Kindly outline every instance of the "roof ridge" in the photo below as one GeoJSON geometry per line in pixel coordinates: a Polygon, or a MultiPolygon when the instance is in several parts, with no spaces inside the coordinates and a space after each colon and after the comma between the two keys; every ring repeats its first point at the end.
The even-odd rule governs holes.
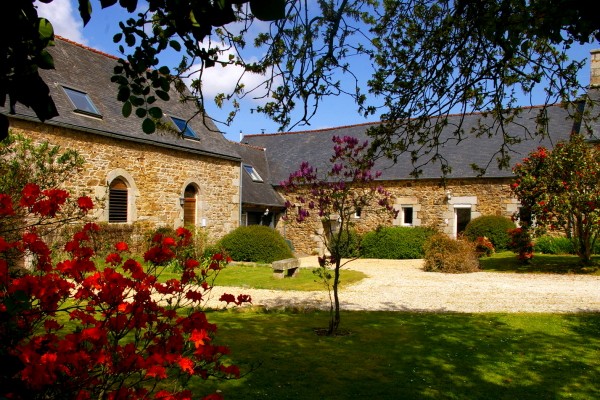
{"type": "Polygon", "coordinates": [[[381,120],[376,122],[368,122],[356,124],[338,126],[318,129],[301,131],[269,133],[265,134],[264,133],[258,134],[254,134],[244,135],[244,137],[258,137],[266,135],[273,136],[287,135],[292,134],[315,133],[328,131],[333,130],[355,127],[380,124],[381,120]]]}
{"type": "Polygon", "coordinates": [[[238,145],[254,149],[264,151],[266,151],[266,148],[264,147],[257,146],[239,142],[231,141],[230,139],[230,142],[235,144],[238,145]]]}
{"type": "MultiPolygon", "coordinates": [[[[278,136],[298,134],[303,134],[324,132],[334,130],[344,129],[363,126],[380,124],[384,121],[378,121],[374,122],[368,122],[356,124],[343,125],[332,127],[310,130],[288,132],[284,132],[253,134],[244,135],[244,138],[249,137],[259,137],[267,135],[270,136],[278,136]]],[[[563,106],[559,103],[555,103],[555,104],[537,105],[524,106],[519,108],[525,110],[546,107],[563,106]]],[[[460,113],[453,113],[446,115],[450,117],[473,115],[481,115],[491,112],[479,111],[480,112],[466,113],[468,114],[460,113]]],[[[434,119],[434,116],[429,117],[434,119]]]]}
{"type": "Polygon", "coordinates": [[[112,55],[94,48],[85,45],[66,38],[59,35],[55,35],[55,38],[79,47],[89,51],[103,56],[109,58],[117,60],[119,59],[119,57],[112,55]]]}

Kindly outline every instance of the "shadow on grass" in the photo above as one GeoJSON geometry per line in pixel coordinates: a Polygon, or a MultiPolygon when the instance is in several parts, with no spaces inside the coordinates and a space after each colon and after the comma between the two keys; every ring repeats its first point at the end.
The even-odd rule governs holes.
{"type": "Polygon", "coordinates": [[[600,268],[598,267],[600,260],[600,256],[596,256],[592,257],[593,266],[583,266],[578,256],[572,255],[558,255],[540,254],[536,253],[530,264],[523,264],[518,260],[513,252],[506,251],[497,253],[489,257],[480,258],[480,266],[484,271],[495,272],[537,273],[579,274],[600,275],[600,268]]]}
{"type": "Polygon", "coordinates": [[[600,373],[600,314],[478,314],[375,312],[343,312],[341,325],[353,333],[348,336],[329,338],[315,335],[313,328],[327,326],[327,312],[286,313],[282,312],[210,312],[209,319],[219,325],[218,342],[231,346],[233,362],[247,369],[254,363],[261,363],[260,367],[239,380],[223,382],[199,382],[198,391],[221,389],[227,399],[459,399],[585,399],[600,398],[597,380],[600,373]]]}

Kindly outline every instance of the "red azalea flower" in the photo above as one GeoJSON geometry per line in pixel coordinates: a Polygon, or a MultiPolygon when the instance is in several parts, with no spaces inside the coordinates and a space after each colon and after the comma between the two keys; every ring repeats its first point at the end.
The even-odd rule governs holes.
{"type": "Polygon", "coordinates": [[[0,215],[14,215],[14,211],[13,207],[12,198],[8,195],[4,194],[0,194],[0,215]]]}
{"type": "Polygon", "coordinates": [[[115,246],[116,250],[120,252],[127,251],[128,251],[128,247],[127,243],[123,242],[119,242],[115,244],[115,246]]]}
{"type": "Polygon", "coordinates": [[[91,198],[87,196],[82,196],[78,198],[77,202],[79,207],[82,211],[86,212],[94,208],[93,202],[91,198]]]}

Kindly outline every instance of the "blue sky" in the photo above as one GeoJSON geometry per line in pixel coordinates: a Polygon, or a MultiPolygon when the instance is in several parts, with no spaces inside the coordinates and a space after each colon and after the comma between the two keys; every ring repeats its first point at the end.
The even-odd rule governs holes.
{"type": "MultiPolygon", "coordinates": [[[[92,18],[89,24],[84,27],[78,13],[76,0],[53,0],[51,4],[36,3],[40,16],[44,16],[52,22],[56,34],[85,45],[113,55],[119,56],[117,45],[113,43],[112,38],[118,29],[117,23],[127,14],[117,5],[103,11],[98,1],[92,1],[93,9],[92,18]]],[[[376,115],[367,120],[356,112],[357,107],[349,97],[340,96],[327,98],[321,105],[316,115],[312,118],[310,126],[297,126],[293,131],[311,130],[376,121],[376,115]]],[[[232,124],[228,126],[222,124],[217,126],[228,139],[238,142],[242,134],[272,133],[277,131],[278,125],[261,115],[250,111],[260,103],[247,97],[241,100],[241,110],[232,124]]],[[[239,73],[232,67],[224,68],[216,67],[211,69],[208,78],[203,81],[210,94],[217,93],[227,87],[231,87],[239,73]]],[[[590,50],[600,47],[598,44],[575,47],[570,54],[571,58],[579,60],[588,59],[588,66],[580,72],[580,83],[586,86],[589,82],[589,58],[590,50]]],[[[212,101],[207,101],[205,105],[209,114],[214,118],[223,121],[228,113],[217,108],[212,101]]],[[[175,60],[164,59],[165,64],[175,65],[175,60]]]]}

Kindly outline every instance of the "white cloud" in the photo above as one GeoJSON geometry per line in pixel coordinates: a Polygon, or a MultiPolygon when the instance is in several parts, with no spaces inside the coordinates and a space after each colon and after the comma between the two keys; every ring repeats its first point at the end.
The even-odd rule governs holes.
{"type": "Polygon", "coordinates": [[[38,10],[38,16],[48,19],[52,23],[55,34],[85,45],[86,41],[83,35],[83,23],[80,17],[77,9],[73,7],[71,0],[54,0],[48,4],[37,1],[34,3],[38,10]]]}
{"type": "MultiPolygon", "coordinates": [[[[228,65],[224,67],[218,63],[213,67],[204,69],[202,77],[202,88],[205,99],[208,100],[220,93],[230,94],[234,91],[238,81],[244,85],[244,90],[247,94],[245,98],[259,104],[264,103],[270,99],[263,96],[267,93],[264,84],[265,80],[270,79],[270,70],[264,75],[255,73],[245,72],[242,66],[228,65]]],[[[227,60],[231,52],[225,51],[219,58],[223,60],[227,60]]],[[[189,85],[190,81],[198,77],[198,73],[196,72],[185,82],[189,85]]],[[[257,61],[256,57],[251,57],[245,62],[252,62],[257,61]]],[[[191,68],[191,71],[198,71],[200,66],[196,65],[191,68]]],[[[273,88],[277,86],[278,81],[276,78],[273,88]]]]}

